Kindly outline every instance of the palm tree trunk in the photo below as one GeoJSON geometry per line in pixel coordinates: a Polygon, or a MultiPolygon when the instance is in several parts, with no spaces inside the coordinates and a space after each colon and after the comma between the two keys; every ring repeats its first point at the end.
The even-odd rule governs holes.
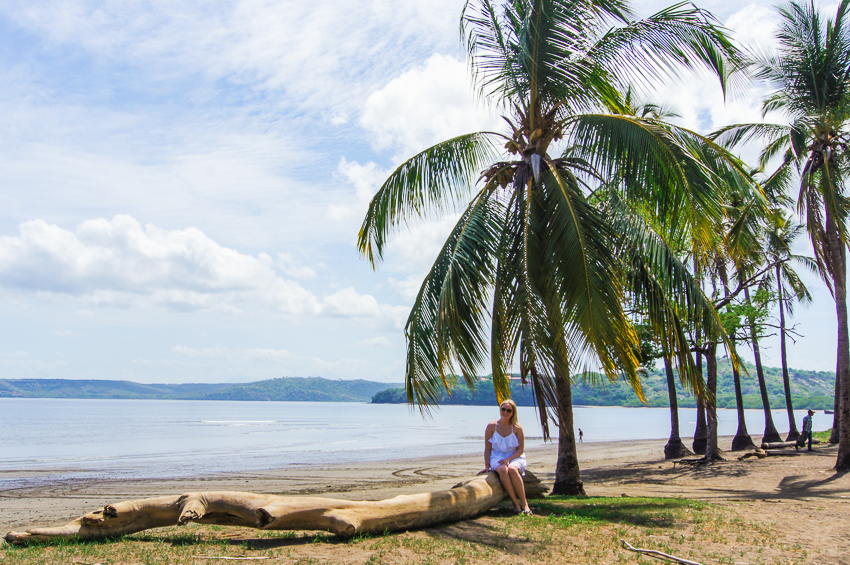
{"type": "Polygon", "coordinates": [[[831,444],[837,444],[839,441],[838,437],[839,435],[839,416],[840,418],[839,401],[841,396],[839,387],[840,383],[838,376],[838,371],[836,366],[836,376],[834,386],[834,396],[833,419],[833,424],[828,442],[831,444]]]}
{"type": "MultiPolygon", "coordinates": [[[[692,445],[693,452],[700,455],[705,454],[707,439],[707,427],[704,401],[702,396],[696,394],[696,408],[697,412],[695,430],[692,445]]],[[[698,373],[703,376],[702,364],[703,356],[702,351],[696,350],[696,364],[698,373]]],[[[697,350],[699,347],[699,338],[697,338],[697,350]]]]}
{"type": "Polygon", "coordinates": [[[793,411],[793,407],[787,359],[784,306],[784,300],[780,265],[775,266],[777,281],[777,293],[779,309],[780,327],[780,351],[785,399],[789,423],[789,432],[786,441],[795,441],[800,435],[796,425],[795,417],[793,411]]]}
{"type": "Polygon", "coordinates": [[[552,494],[565,495],[586,495],[581,480],[575,440],[570,381],[567,376],[557,375],[555,381],[556,387],[559,434],[559,441],[555,477],[552,494]]]}
{"type": "MultiPolygon", "coordinates": [[[[740,373],[733,361],[732,366],[735,392],[738,427],[732,442],[732,451],[738,451],[756,448],[748,432],[746,424],[741,387],[740,373]]],[[[730,293],[726,264],[722,261],[718,260],[717,264],[719,277],[723,286],[725,296],[728,297],[730,293]]],[[[749,304],[749,298],[748,289],[744,289],[747,297],[747,303],[749,304]]],[[[739,271],[738,275],[740,278],[741,274],[739,271]]],[[[733,343],[735,338],[732,336],[733,343]]]]}
{"type": "Polygon", "coordinates": [[[790,385],[790,380],[787,361],[787,351],[785,325],[785,307],[782,282],[781,281],[781,269],[778,264],[775,269],[777,278],[777,294],[779,307],[780,327],[780,351],[786,407],[789,423],[789,431],[786,441],[795,441],[799,436],[799,432],[797,427],[793,410],[793,403],[790,385]]]}
{"type": "Polygon", "coordinates": [[[850,333],[848,327],[846,287],[846,257],[844,243],[840,240],[837,227],[827,208],[827,239],[830,250],[837,319],[837,356],[836,389],[837,407],[835,414],[838,421],[835,427],[838,431],[838,450],[835,468],[838,472],[850,470],[850,333]]]}
{"type": "Polygon", "coordinates": [[[749,449],[753,449],[756,447],[747,429],[744,410],[742,394],[742,390],[739,370],[733,365],[733,375],[738,423],[738,428],[732,442],[732,451],[741,451],[749,449]]]}
{"type": "Polygon", "coordinates": [[[705,408],[707,428],[706,448],[704,459],[709,462],[723,458],[719,455],[717,428],[716,393],[717,385],[717,360],[716,356],[717,344],[713,342],[708,346],[707,359],[707,377],[706,381],[705,408]]]}
{"type": "MultiPolygon", "coordinates": [[[[751,318],[750,323],[750,333],[758,381],[765,417],[765,428],[762,442],[781,442],[781,438],[774,425],[761,359],[757,333],[753,320],[751,318]]],[[[744,288],[745,298],[747,305],[752,307],[752,302],[750,298],[749,288],[744,288]]]]}
{"type": "Polygon", "coordinates": [[[680,436],[680,432],[678,410],[678,404],[675,383],[675,377],[669,353],[665,351],[663,357],[667,379],[668,395],[670,405],[671,419],[671,435],[664,449],[665,459],[678,459],[692,454],[683,443],[680,436]]]}

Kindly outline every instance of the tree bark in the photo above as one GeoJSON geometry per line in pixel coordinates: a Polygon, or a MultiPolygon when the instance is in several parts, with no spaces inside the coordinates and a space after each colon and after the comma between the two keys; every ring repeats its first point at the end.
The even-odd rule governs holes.
{"type": "Polygon", "coordinates": [[[665,459],[679,459],[693,454],[683,443],[680,436],[677,395],[676,394],[675,377],[669,353],[665,351],[663,358],[666,374],[671,417],[671,434],[667,443],[664,448],[665,459]]]}
{"type": "Polygon", "coordinates": [[[551,494],[566,495],[586,495],[581,480],[579,463],[577,455],[574,428],[571,393],[571,384],[569,378],[558,374],[556,378],[556,392],[558,403],[559,444],[554,485],[551,494]]]}
{"type": "MultiPolygon", "coordinates": [[[[702,396],[696,395],[696,422],[692,447],[694,453],[701,455],[705,454],[707,441],[707,426],[704,400],[702,396]]],[[[698,373],[703,376],[703,354],[699,349],[696,353],[696,364],[698,373]]]]}
{"type": "MultiPolygon", "coordinates": [[[[757,332],[754,324],[754,320],[750,319],[750,333],[759,386],[765,417],[765,428],[763,438],[763,442],[777,442],[781,441],[781,437],[777,431],[773,422],[772,415],[761,358],[757,332]]],[[[749,288],[744,290],[746,303],[752,308],[752,302],[750,298],[749,288]]]]}
{"type": "Polygon", "coordinates": [[[717,344],[712,342],[708,348],[707,357],[707,375],[706,384],[705,407],[707,430],[707,438],[704,459],[709,462],[717,460],[722,460],[718,446],[717,425],[716,395],[717,383],[717,361],[716,356],[717,344]]]}
{"type": "Polygon", "coordinates": [[[785,308],[780,264],[775,267],[777,280],[777,293],[779,309],[780,325],[780,352],[786,408],[789,422],[789,432],[786,441],[795,441],[800,434],[797,427],[793,410],[793,405],[787,359],[785,324],[785,317],[784,310],[785,308]]]}
{"type": "Polygon", "coordinates": [[[840,239],[837,227],[834,219],[827,208],[826,217],[827,236],[830,250],[837,319],[837,369],[836,373],[837,407],[835,411],[838,433],[838,450],[835,467],[837,471],[850,471],[850,334],[848,330],[847,304],[846,297],[846,255],[844,243],[840,239]]]}
{"type": "Polygon", "coordinates": [[[747,429],[744,410],[742,394],[742,390],[739,370],[733,364],[733,377],[735,393],[738,424],[737,430],[732,442],[732,451],[741,451],[755,448],[756,447],[747,429]]]}
{"type": "MultiPolygon", "coordinates": [[[[380,501],[353,501],[303,496],[284,496],[233,491],[199,492],[122,502],[108,505],[61,526],[28,529],[22,532],[8,532],[5,537],[6,542],[19,545],[40,541],[49,541],[68,538],[91,540],[115,537],[154,528],[186,524],[192,522],[247,527],[268,530],[315,530],[328,531],[345,538],[361,533],[377,533],[427,527],[437,524],[465,519],[481,514],[503,500],[506,495],[497,473],[491,472],[468,480],[448,490],[410,495],[403,495],[380,501]]],[[[527,471],[527,496],[540,497],[544,489],[534,475],[527,471]]]]}
{"type": "Polygon", "coordinates": [[[834,386],[833,423],[829,439],[829,444],[838,444],[839,430],[840,417],[839,402],[841,397],[840,392],[840,382],[838,378],[838,371],[836,366],[836,376],[834,386]]]}

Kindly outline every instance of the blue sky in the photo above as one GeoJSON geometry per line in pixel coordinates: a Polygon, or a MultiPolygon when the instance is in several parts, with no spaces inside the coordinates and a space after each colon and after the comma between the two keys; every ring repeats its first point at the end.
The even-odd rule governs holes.
{"type": "MultiPolygon", "coordinates": [[[[39,2],[8,0],[0,5],[0,243],[0,378],[86,378],[165,382],[249,381],[282,376],[316,376],[401,382],[404,369],[403,325],[414,294],[454,218],[435,218],[398,234],[378,272],[358,257],[354,241],[369,199],[392,168],[419,150],[450,136],[500,125],[473,97],[457,28],[463,0],[329,0],[129,1],[47,0],[39,2]]],[[[710,78],[690,76],[671,81],[652,95],[679,110],[684,124],[704,131],[729,123],[758,120],[759,85],[726,101],[710,78]]],[[[790,353],[792,367],[834,370],[834,308],[824,285],[811,278],[817,299],[811,308],[796,311],[802,338],[790,353]]],[[[702,4],[748,43],[767,44],[776,20],[770,2],[702,4]]],[[[654,1],[636,3],[637,12],[646,15],[668,4],[654,1]]],[[[766,344],[769,363],[779,365],[774,339],[766,344]]]]}

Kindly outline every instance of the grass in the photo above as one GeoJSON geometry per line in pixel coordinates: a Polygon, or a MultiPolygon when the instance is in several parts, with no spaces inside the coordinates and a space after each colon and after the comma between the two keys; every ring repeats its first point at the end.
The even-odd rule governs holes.
{"type": "Polygon", "coordinates": [[[831,434],[831,429],[827,430],[818,432],[813,432],[812,437],[819,440],[823,442],[828,442],[831,434]]]}
{"type": "Polygon", "coordinates": [[[535,517],[511,516],[503,509],[497,509],[480,518],[421,531],[359,536],[345,541],[321,532],[269,532],[229,527],[194,525],[153,530],[110,541],[89,542],[67,541],[24,547],[0,546],[0,565],[97,565],[219,564],[235,562],[200,557],[267,557],[255,563],[289,563],[298,565],[355,564],[488,565],[495,562],[526,563],[653,563],[658,562],[621,549],[620,538],[637,547],[653,549],[703,563],[786,563],[791,546],[769,525],[747,520],[735,504],[716,505],[680,498],[599,498],[553,496],[533,502],[535,517]]]}

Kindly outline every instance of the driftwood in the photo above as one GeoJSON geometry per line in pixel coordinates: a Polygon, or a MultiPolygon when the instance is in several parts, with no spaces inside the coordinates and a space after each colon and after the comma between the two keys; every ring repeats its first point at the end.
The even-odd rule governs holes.
{"type": "Polygon", "coordinates": [[[749,458],[756,457],[760,459],[767,457],[770,454],[763,449],[758,448],[753,451],[744,454],[737,459],[740,460],[745,460],[749,458]]]}
{"type": "MultiPolygon", "coordinates": [[[[789,442],[778,442],[762,443],[761,448],[766,450],[767,449],[780,449],[785,448],[798,447],[798,446],[796,441],[791,441],[789,442]]],[[[813,439],[812,443],[813,445],[821,443],[819,439],[813,439]]],[[[807,445],[807,443],[802,444],[800,447],[807,445]]]]}
{"type": "Polygon", "coordinates": [[[619,539],[624,549],[660,559],[664,559],[685,565],[702,565],[699,563],[654,550],[642,549],[633,547],[623,539],[619,539]]]}
{"type": "MultiPolygon", "coordinates": [[[[89,540],[115,537],[154,528],[187,524],[191,522],[247,527],[268,530],[322,530],[347,538],[362,533],[377,533],[425,527],[469,518],[485,512],[503,500],[506,494],[496,473],[492,472],[462,482],[449,490],[401,496],[379,501],[354,501],[308,496],[285,496],[232,491],[200,492],[120,502],[89,513],[62,526],[34,528],[21,532],[8,532],[4,538],[8,543],[15,544],[71,538],[89,540]]],[[[533,474],[526,471],[526,491],[530,498],[543,496],[545,488],[533,474]]]]}

